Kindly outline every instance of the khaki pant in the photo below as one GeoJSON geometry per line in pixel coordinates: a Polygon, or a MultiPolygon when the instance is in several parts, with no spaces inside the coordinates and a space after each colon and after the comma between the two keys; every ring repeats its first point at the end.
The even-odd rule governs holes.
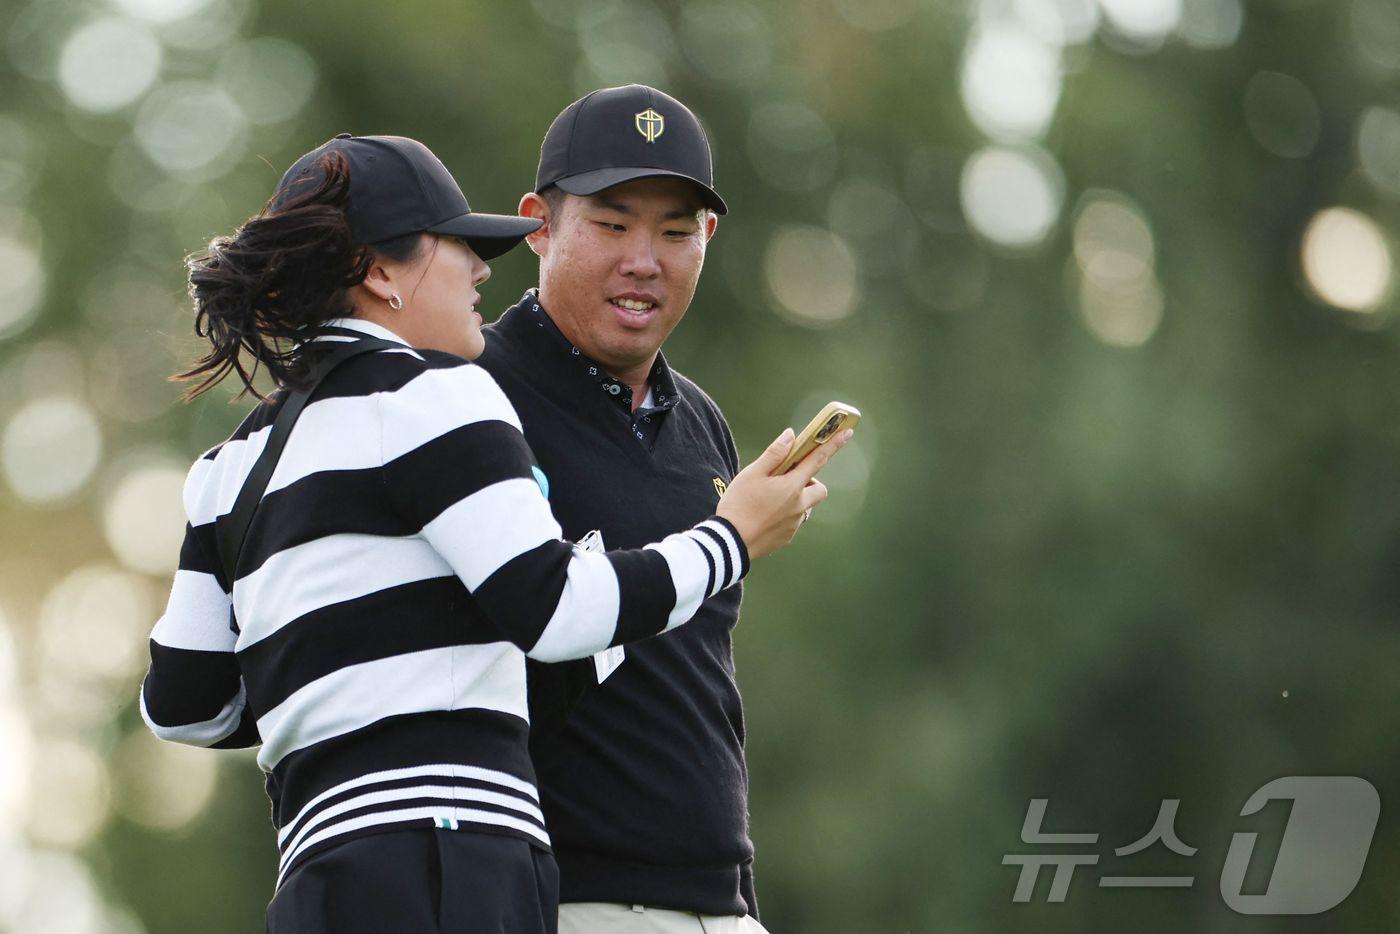
{"type": "Polygon", "coordinates": [[[559,934],[768,934],[767,930],[756,920],[747,916],[708,916],[685,912],[640,906],[593,902],[561,904],[559,911],[559,934]]]}

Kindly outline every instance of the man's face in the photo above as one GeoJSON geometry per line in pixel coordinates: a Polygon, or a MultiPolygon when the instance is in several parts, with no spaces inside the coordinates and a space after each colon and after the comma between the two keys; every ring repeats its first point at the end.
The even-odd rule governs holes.
{"type": "Polygon", "coordinates": [[[616,375],[647,365],[689,307],[701,272],[707,243],[715,228],[715,216],[704,209],[693,185],[680,179],[659,177],[632,180],[590,196],[565,195],[556,213],[550,217],[547,204],[538,195],[528,194],[521,201],[521,214],[547,217],[547,225],[529,237],[530,245],[540,257],[540,300],[558,326],[581,350],[616,375]]]}

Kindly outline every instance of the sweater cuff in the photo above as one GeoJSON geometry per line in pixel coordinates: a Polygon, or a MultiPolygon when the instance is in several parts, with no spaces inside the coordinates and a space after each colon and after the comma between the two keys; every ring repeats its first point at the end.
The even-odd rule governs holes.
{"type": "Polygon", "coordinates": [[[730,553],[734,558],[732,572],[729,577],[716,591],[732,585],[745,577],[750,570],[750,561],[747,548],[737,529],[727,519],[714,515],[702,522],[699,527],[708,528],[723,539],[730,553]]]}

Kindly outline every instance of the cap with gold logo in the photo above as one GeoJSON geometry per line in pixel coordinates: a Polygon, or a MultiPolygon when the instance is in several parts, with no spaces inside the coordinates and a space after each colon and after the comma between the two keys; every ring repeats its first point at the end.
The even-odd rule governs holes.
{"type": "Polygon", "coordinates": [[[642,84],[597,90],[567,106],[554,120],[543,140],[535,190],[540,192],[552,185],[576,195],[589,195],[632,179],[661,176],[678,177],[694,183],[707,207],[722,215],[728,212],[726,204],[713,187],[713,167],[708,139],[698,119],[684,104],[660,91],[642,84]]]}

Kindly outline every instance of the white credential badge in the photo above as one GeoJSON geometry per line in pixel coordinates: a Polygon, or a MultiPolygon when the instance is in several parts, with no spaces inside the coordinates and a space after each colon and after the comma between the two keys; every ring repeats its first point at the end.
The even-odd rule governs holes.
{"type": "MultiPolygon", "coordinates": [[[[601,684],[621,665],[625,658],[625,648],[619,645],[604,650],[593,655],[593,659],[598,683],[601,684]]],[[[593,530],[588,533],[577,543],[577,547],[589,552],[602,553],[606,550],[600,530],[593,530]]]]}

